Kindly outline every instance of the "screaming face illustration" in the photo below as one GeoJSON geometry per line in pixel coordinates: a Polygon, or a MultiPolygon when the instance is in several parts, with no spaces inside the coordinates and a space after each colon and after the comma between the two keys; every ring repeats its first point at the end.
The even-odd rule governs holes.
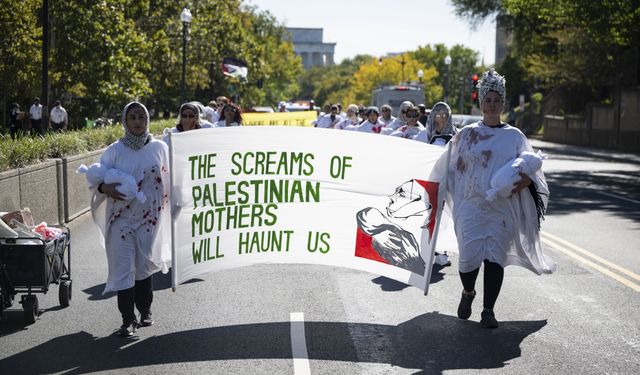
{"type": "Polygon", "coordinates": [[[369,207],[363,209],[356,214],[358,229],[355,254],[356,256],[378,261],[399,267],[421,275],[425,272],[425,262],[420,255],[420,241],[427,230],[430,238],[435,220],[435,212],[438,183],[413,179],[405,182],[396,188],[394,193],[390,195],[387,206],[383,208],[369,207]]]}

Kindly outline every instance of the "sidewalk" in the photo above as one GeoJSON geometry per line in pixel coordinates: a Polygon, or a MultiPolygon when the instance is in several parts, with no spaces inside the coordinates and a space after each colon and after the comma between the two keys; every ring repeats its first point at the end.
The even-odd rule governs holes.
{"type": "Polygon", "coordinates": [[[603,159],[611,161],[624,162],[636,164],[640,164],[640,154],[627,153],[615,150],[603,149],[588,147],[566,144],[562,144],[545,141],[538,136],[529,136],[529,140],[534,149],[540,149],[554,153],[573,155],[589,156],[598,159],[603,159]]]}

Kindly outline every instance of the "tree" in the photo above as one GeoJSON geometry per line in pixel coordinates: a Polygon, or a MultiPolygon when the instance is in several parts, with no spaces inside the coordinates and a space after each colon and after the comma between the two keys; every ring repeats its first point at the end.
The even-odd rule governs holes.
{"type": "Polygon", "coordinates": [[[381,85],[390,85],[407,83],[407,81],[418,82],[417,71],[421,69],[424,74],[423,80],[425,91],[425,103],[434,103],[441,95],[442,91],[440,87],[435,84],[435,78],[438,74],[435,68],[428,68],[416,60],[408,53],[398,56],[380,59],[372,58],[367,62],[361,65],[354,75],[352,84],[344,98],[344,103],[360,103],[366,105],[372,101],[372,94],[374,89],[381,85]],[[405,81],[401,82],[404,77],[405,81]]]}
{"type": "MultiPolygon", "coordinates": [[[[185,3],[166,0],[81,0],[73,2],[51,2],[50,9],[51,40],[49,64],[49,76],[52,98],[61,98],[75,124],[85,117],[93,118],[104,115],[116,115],[127,101],[138,99],[158,110],[177,110],[182,64],[182,25],[179,15],[185,3]]],[[[299,88],[296,78],[301,74],[303,66],[284,36],[284,29],[268,12],[261,13],[237,0],[201,0],[190,3],[193,19],[188,37],[186,93],[189,99],[206,102],[215,96],[238,94],[244,105],[271,103],[281,99],[296,96],[299,88]],[[249,80],[241,82],[223,75],[220,68],[223,57],[235,57],[246,61],[249,69],[249,80]],[[265,83],[261,90],[255,86],[259,78],[265,83]]],[[[0,42],[1,107],[6,110],[9,100],[24,103],[40,91],[42,27],[38,17],[42,1],[36,0],[6,0],[0,3],[0,42]]]]}
{"type": "MultiPolygon", "coordinates": [[[[455,113],[459,105],[459,99],[463,102],[463,111],[467,111],[471,107],[470,91],[471,93],[470,79],[472,75],[485,69],[485,67],[475,65],[478,58],[477,52],[461,45],[456,45],[449,49],[443,44],[436,44],[433,46],[427,45],[419,48],[412,53],[414,58],[426,66],[434,67],[438,73],[434,80],[434,84],[441,87],[440,96],[436,96],[437,101],[442,100],[444,91],[447,67],[444,61],[448,54],[451,58],[451,63],[448,69],[449,73],[448,81],[449,87],[449,104],[455,113]],[[460,97],[460,93],[463,93],[463,98],[460,97]]],[[[429,101],[429,103],[434,104],[434,102],[429,101]]]]}
{"type": "Polygon", "coordinates": [[[147,76],[150,70],[150,66],[147,52],[150,48],[150,44],[145,35],[136,27],[135,19],[127,18],[127,11],[132,5],[127,0],[115,0],[95,2],[86,0],[78,2],[54,2],[50,8],[52,24],[52,41],[50,69],[50,78],[51,91],[56,98],[63,97],[69,110],[71,117],[77,121],[85,115],[116,115],[125,103],[134,99],[144,97],[152,92],[147,76]]]}
{"type": "Polygon", "coordinates": [[[524,72],[524,79],[531,85],[538,84],[547,89],[557,86],[595,91],[600,87],[611,86],[620,76],[629,84],[638,84],[638,63],[634,55],[638,53],[638,46],[640,42],[640,9],[634,2],[626,0],[616,0],[600,2],[562,0],[554,2],[539,0],[489,0],[483,1],[461,0],[451,0],[458,14],[475,19],[480,19],[490,16],[495,16],[513,33],[514,41],[510,54],[512,58],[518,61],[524,72]]]}
{"type": "Polygon", "coordinates": [[[8,1],[3,0],[0,4],[0,27],[2,31],[0,35],[0,104],[3,115],[2,122],[8,120],[7,110],[10,102],[18,102],[24,110],[34,97],[39,94],[41,87],[40,83],[41,53],[41,37],[42,33],[38,18],[41,5],[41,1],[35,0],[8,1]]]}

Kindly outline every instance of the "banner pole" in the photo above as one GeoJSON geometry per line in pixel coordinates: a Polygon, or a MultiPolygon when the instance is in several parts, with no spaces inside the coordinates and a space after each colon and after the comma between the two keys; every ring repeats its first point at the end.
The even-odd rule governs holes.
{"type": "Polygon", "coordinates": [[[177,261],[175,241],[175,233],[174,210],[176,198],[174,192],[174,162],[172,140],[172,136],[173,132],[168,132],[168,138],[169,158],[170,166],[169,170],[170,174],[171,197],[170,201],[171,223],[171,243],[172,265],[172,292],[176,292],[177,280],[177,261]]]}
{"type": "Polygon", "coordinates": [[[441,217],[444,205],[444,201],[443,197],[446,193],[448,174],[451,152],[451,142],[448,142],[447,153],[444,175],[442,182],[439,185],[438,191],[437,212],[434,232],[429,253],[429,261],[425,263],[425,273],[424,275],[425,279],[424,296],[428,295],[434,259],[434,254],[438,236],[441,217]],[[443,195],[440,194],[444,191],[443,195]]]}

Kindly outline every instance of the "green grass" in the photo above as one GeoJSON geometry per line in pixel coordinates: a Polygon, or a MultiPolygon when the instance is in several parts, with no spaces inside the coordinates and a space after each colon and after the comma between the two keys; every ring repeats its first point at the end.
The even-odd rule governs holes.
{"type": "MultiPolygon", "coordinates": [[[[79,130],[62,133],[48,133],[44,138],[36,137],[23,137],[13,140],[6,137],[0,140],[0,172],[38,163],[51,158],[63,158],[103,148],[114,142],[123,136],[124,132],[123,127],[119,124],[109,127],[79,130]]],[[[161,120],[151,122],[149,127],[151,134],[156,136],[161,135],[164,129],[174,125],[174,120],[161,120]]]]}

